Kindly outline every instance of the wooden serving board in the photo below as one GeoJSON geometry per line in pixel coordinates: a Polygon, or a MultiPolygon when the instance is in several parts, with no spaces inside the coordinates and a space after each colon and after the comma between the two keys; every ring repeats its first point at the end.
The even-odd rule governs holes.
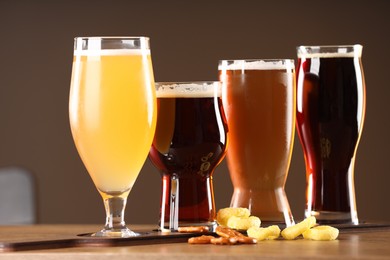
{"type": "MultiPolygon", "coordinates": [[[[97,226],[91,225],[33,225],[31,226],[0,226],[0,252],[7,252],[29,250],[36,250],[53,249],[77,247],[103,247],[126,246],[173,243],[180,243],[187,242],[188,238],[205,234],[210,235],[215,235],[215,233],[169,233],[152,230],[151,226],[139,226],[140,228],[134,227],[134,231],[141,234],[139,236],[127,238],[119,238],[93,237],[89,236],[89,232],[99,230],[97,226]]],[[[341,233],[362,232],[370,232],[390,229],[390,223],[371,223],[365,222],[358,225],[342,224],[331,225],[337,227],[341,233]]],[[[285,228],[280,224],[281,229],[285,228]]],[[[266,224],[261,226],[267,226],[266,224]]]]}
{"type": "Polygon", "coordinates": [[[381,229],[386,229],[390,228],[390,223],[384,223],[366,222],[361,222],[357,225],[351,224],[328,224],[339,229],[341,233],[342,232],[346,233],[353,232],[368,232],[372,230],[374,231],[378,231],[381,229]]]}
{"type": "MultiPolygon", "coordinates": [[[[47,239],[38,237],[38,233],[36,239],[23,239],[23,236],[19,239],[12,239],[9,241],[4,240],[0,242],[0,252],[20,251],[27,250],[57,249],[59,248],[82,247],[105,247],[122,246],[143,245],[154,244],[187,242],[188,238],[208,233],[170,233],[154,231],[140,231],[134,230],[141,235],[135,237],[123,238],[93,237],[88,234],[83,234],[71,236],[65,235],[64,236],[58,235],[57,238],[47,239]]],[[[213,234],[212,232],[207,234],[213,234]]]]}

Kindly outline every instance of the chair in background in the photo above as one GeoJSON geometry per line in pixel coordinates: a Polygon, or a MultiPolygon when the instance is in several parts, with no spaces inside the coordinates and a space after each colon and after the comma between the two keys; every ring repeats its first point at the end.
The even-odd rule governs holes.
{"type": "Polygon", "coordinates": [[[19,225],[32,224],[36,222],[36,209],[35,186],[35,182],[32,173],[21,167],[4,167],[0,169],[0,225],[19,225]]]}

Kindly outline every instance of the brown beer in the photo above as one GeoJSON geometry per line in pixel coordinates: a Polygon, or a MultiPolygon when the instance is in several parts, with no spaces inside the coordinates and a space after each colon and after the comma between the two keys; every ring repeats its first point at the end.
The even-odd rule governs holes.
{"type": "Polygon", "coordinates": [[[231,61],[231,64],[221,62],[219,68],[220,80],[224,82],[224,106],[229,128],[229,148],[227,154],[228,165],[232,182],[234,187],[234,192],[231,203],[231,207],[246,207],[251,210],[251,214],[260,217],[263,222],[284,222],[288,225],[294,223],[284,189],[293,148],[295,121],[295,73],[293,61],[286,61],[231,61]]]}
{"type": "Polygon", "coordinates": [[[172,218],[177,218],[178,226],[195,225],[214,225],[216,213],[212,180],[212,175],[215,167],[224,159],[227,140],[225,116],[223,112],[220,88],[218,92],[214,93],[214,89],[209,86],[204,87],[197,85],[176,85],[173,92],[171,88],[158,85],[157,94],[158,112],[156,132],[150,153],[150,159],[161,172],[162,180],[161,217],[160,228],[175,229],[172,218]]]}
{"type": "Polygon", "coordinates": [[[306,166],[307,194],[306,216],[315,215],[319,222],[326,223],[349,222],[358,223],[353,180],[355,156],[363,125],[365,110],[365,87],[359,54],[354,53],[352,47],[349,53],[346,48],[342,53],[300,53],[298,61],[297,108],[297,128],[305,156],[306,166]]]}

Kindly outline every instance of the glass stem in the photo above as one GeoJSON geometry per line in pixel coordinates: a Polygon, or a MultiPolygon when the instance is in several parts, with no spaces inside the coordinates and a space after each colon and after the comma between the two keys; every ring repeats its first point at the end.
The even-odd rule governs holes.
{"type": "Polygon", "coordinates": [[[104,228],[100,231],[91,236],[96,236],[103,237],[101,236],[110,237],[130,237],[140,235],[134,232],[127,228],[125,223],[124,216],[125,206],[126,208],[127,197],[130,191],[122,193],[114,194],[109,194],[102,192],[100,192],[102,196],[104,202],[106,213],[106,222],[104,228]]]}
{"type": "Polygon", "coordinates": [[[127,228],[126,227],[126,226],[124,218],[124,213],[126,205],[127,199],[127,197],[113,196],[109,196],[111,197],[106,197],[104,198],[104,202],[106,213],[106,219],[105,230],[115,231],[119,231],[127,228]]]}
{"type": "Polygon", "coordinates": [[[178,177],[174,174],[171,178],[171,184],[170,205],[170,216],[169,229],[172,231],[177,231],[179,226],[179,181],[178,177]]]}

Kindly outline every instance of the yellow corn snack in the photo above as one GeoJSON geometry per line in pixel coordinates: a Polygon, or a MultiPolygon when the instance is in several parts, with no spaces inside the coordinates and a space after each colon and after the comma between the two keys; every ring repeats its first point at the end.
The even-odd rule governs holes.
{"type": "Polygon", "coordinates": [[[336,228],[329,226],[323,225],[325,226],[317,226],[312,228],[308,230],[303,233],[303,237],[306,239],[314,240],[325,241],[333,240],[337,239],[337,238],[339,234],[339,230],[336,228]]]}
{"type": "Polygon", "coordinates": [[[228,219],[227,223],[227,227],[234,229],[243,230],[247,230],[252,227],[260,227],[261,222],[259,218],[255,216],[245,217],[232,216],[228,219]]]}
{"type": "Polygon", "coordinates": [[[220,209],[217,213],[217,221],[219,225],[223,226],[227,226],[227,223],[230,217],[234,216],[238,217],[247,218],[250,216],[250,211],[246,208],[222,208],[224,209],[220,209]]]}
{"type": "Polygon", "coordinates": [[[288,240],[292,240],[311,228],[316,225],[316,220],[314,216],[311,216],[295,225],[285,228],[281,233],[282,237],[288,240]]]}
{"type": "Polygon", "coordinates": [[[266,240],[266,239],[271,240],[278,238],[280,234],[280,229],[277,225],[273,225],[266,228],[254,227],[252,227],[247,230],[247,234],[248,236],[256,239],[259,241],[266,240]]]}

